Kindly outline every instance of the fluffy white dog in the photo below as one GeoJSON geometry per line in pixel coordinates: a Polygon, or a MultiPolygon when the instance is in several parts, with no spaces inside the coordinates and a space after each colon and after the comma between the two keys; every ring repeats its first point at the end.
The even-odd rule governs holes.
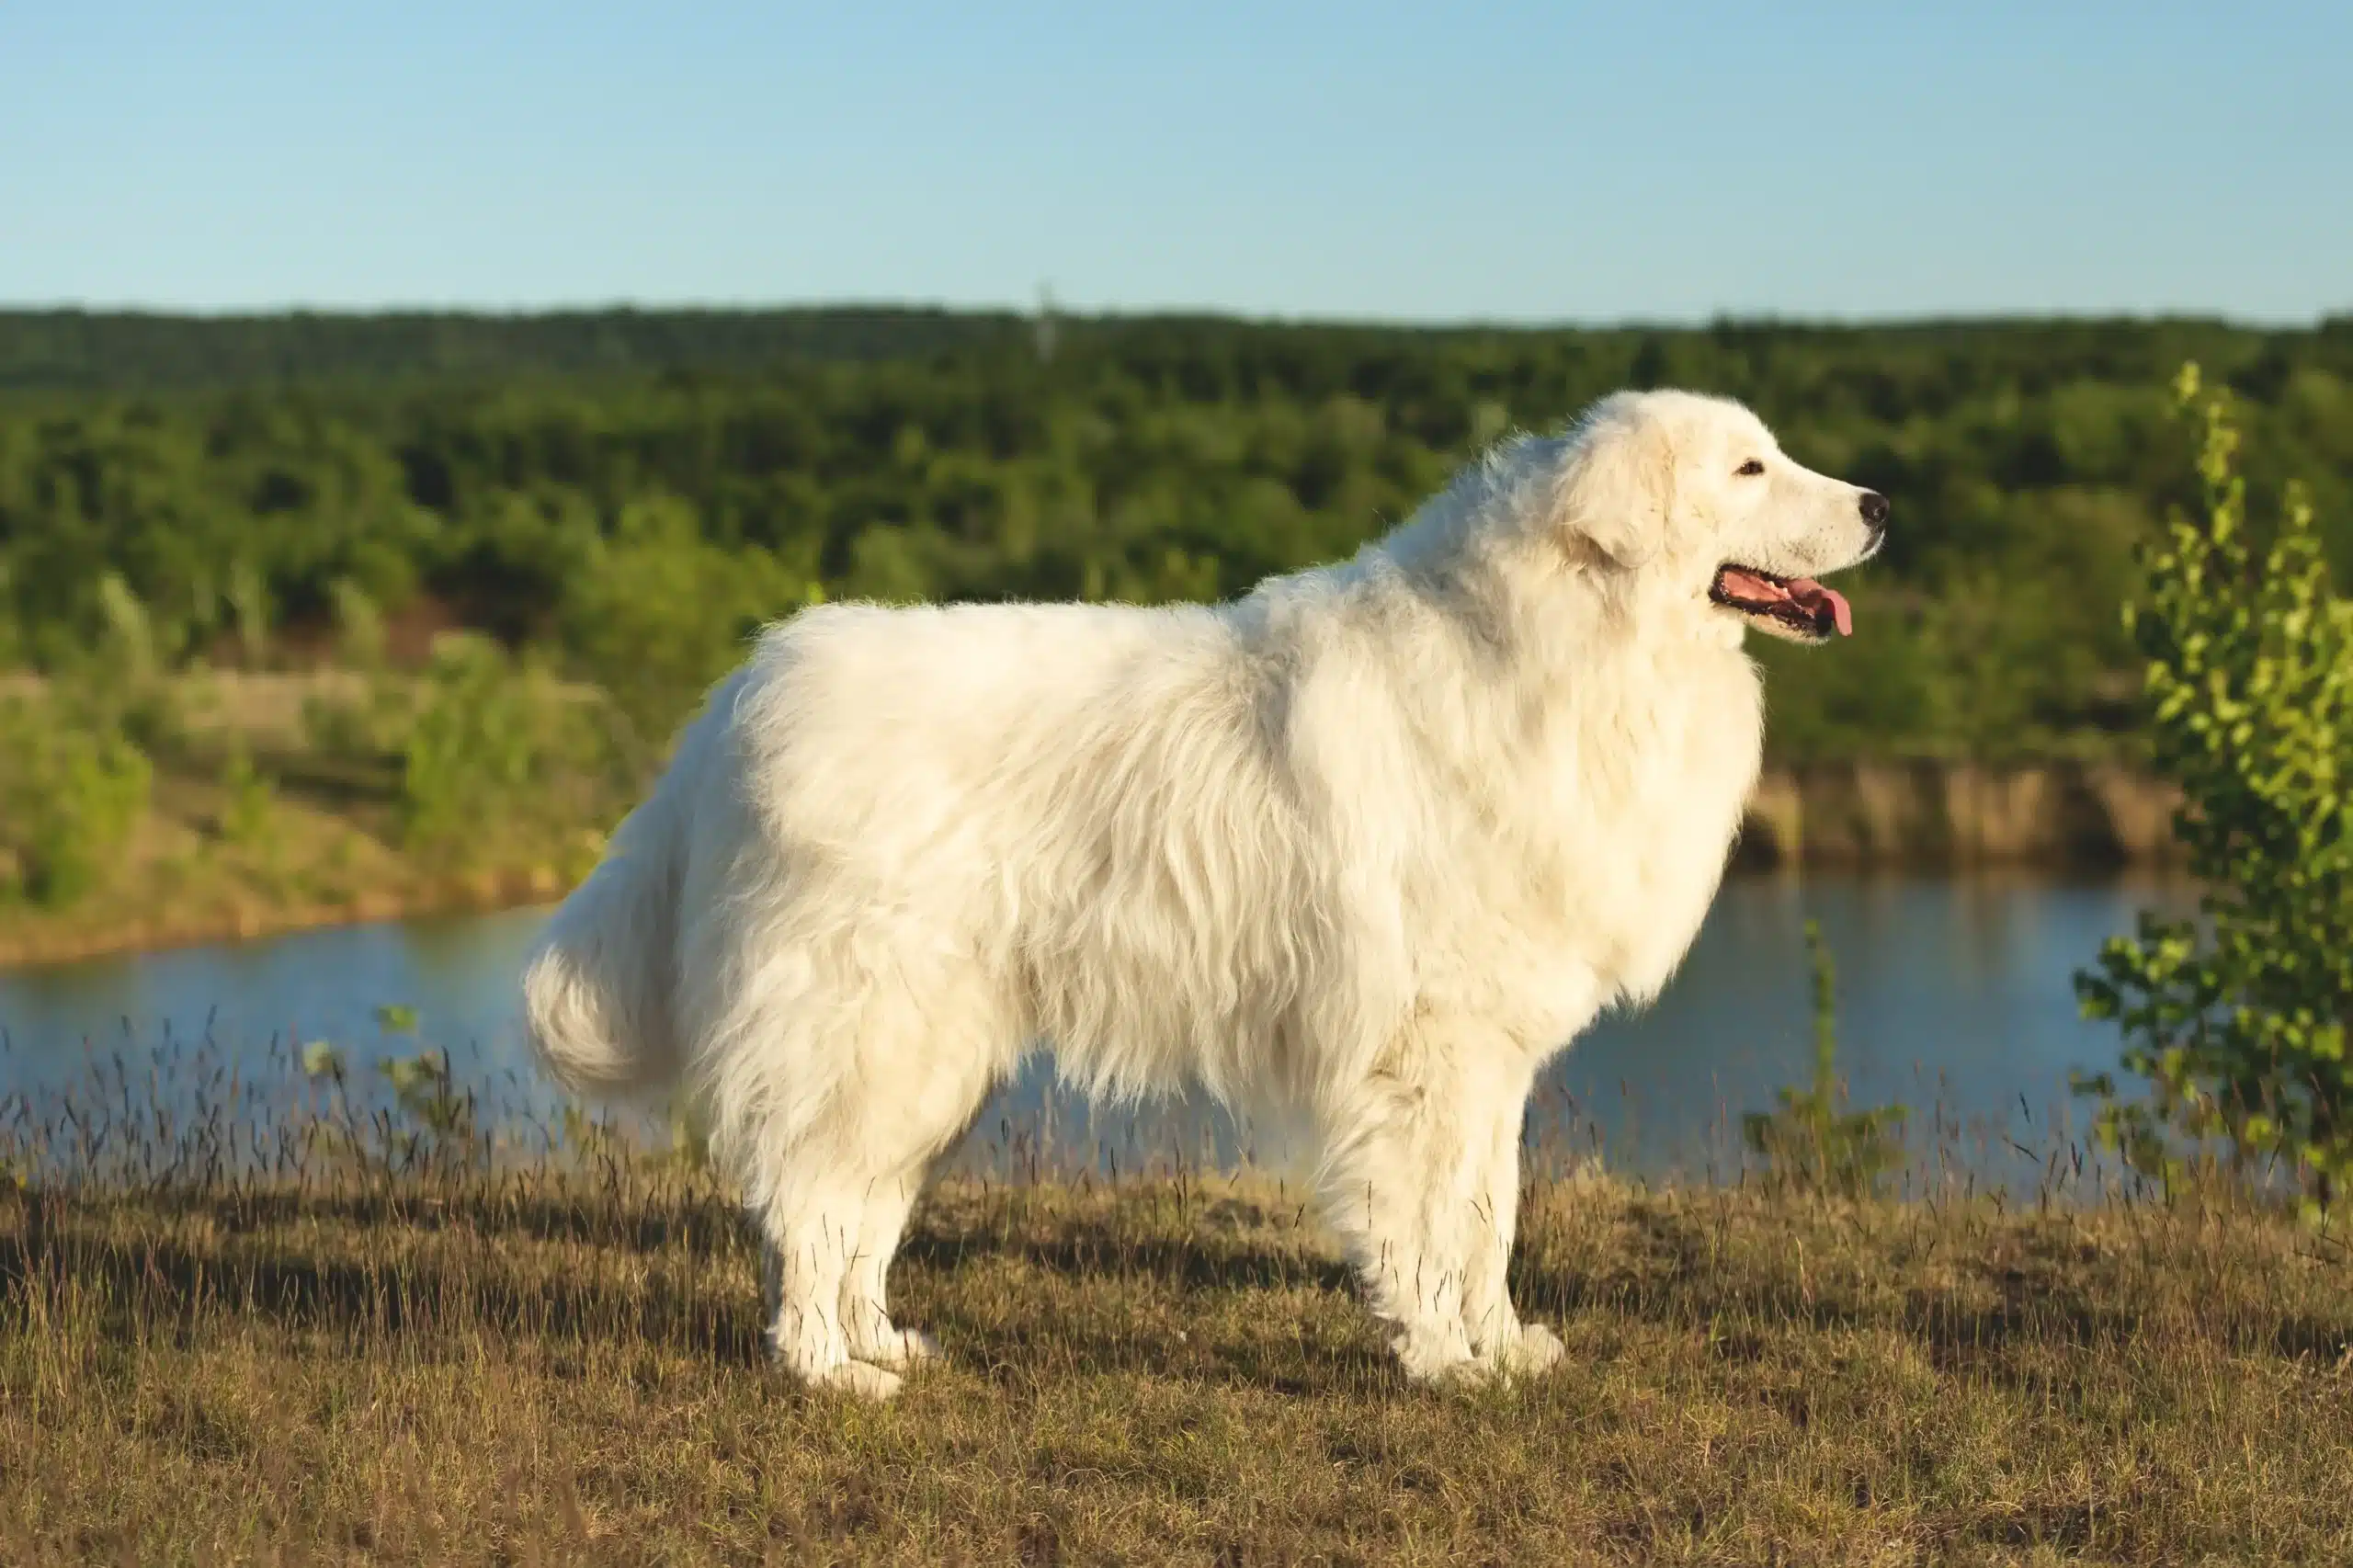
{"type": "Polygon", "coordinates": [[[1267,581],[1234,603],[1164,608],[1040,605],[812,608],[765,632],[749,662],[717,687],[652,797],[620,825],[606,860],[553,917],[523,980],[529,1033],[544,1061],[574,1089],[617,1093],[681,1084],[696,1096],[764,1241],[774,1355],[805,1382],[884,1397],[931,1342],[890,1320],[884,1278],[925,1171],[1031,1049],[1050,1045],[1066,1080],[1111,1096],[1198,1085],[1229,1104],[1279,1111],[1313,1133],[1321,1202],[1410,1376],[1433,1380],[1539,1371],[1563,1354],[1551,1331],[1520,1322],[1506,1293],[1523,1110],[1538,1069],[1609,1003],[1653,998],[1680,960],[1714,894],[1760,761],[1761,693],[1744,629],[1814,642],[1851,630],[1847,600],[1813,579],[1873,554],[1885,528],[1887,500],[1792,462],[1756,417],[1731,401],[1665,391],[1610,396],[1559,437],[1509,440],[1354,560],[1267,581]]]}

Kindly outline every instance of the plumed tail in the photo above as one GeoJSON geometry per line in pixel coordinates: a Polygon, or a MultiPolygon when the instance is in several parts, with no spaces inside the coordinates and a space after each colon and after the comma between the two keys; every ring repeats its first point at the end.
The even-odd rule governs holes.
{"type": "Polygon", "coordinates": [[[674,765],[651,795],[617,830],[602,862],[553,914],[523,972],[526,1032],[534,1052],[557,1079],[574,1091],[611,1095],[665,1086],[677,1077],[680,1057],[672,1006],[676,985],[677,898],[687,848],[684,769],[674,765]]]}

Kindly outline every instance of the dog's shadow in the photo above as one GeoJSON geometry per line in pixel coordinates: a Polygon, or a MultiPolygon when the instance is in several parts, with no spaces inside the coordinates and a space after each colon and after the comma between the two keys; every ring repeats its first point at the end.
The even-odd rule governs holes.
{"type": "Polygon", "coordinates": [[[899,1253],[901,1263],[947,1272],[1001,1260],[1014,1261],[1062,1276],[1086,1279],[1113,1271],[1143,1276],[1183,1290],[1206,1290],[1311,1289],[1345,1291],[1353,1288],[1351,1272],[1339,1261],[1279,1244],[1255,1246],[1224,1237],[1099,1236],[1063,1232],[1040,1235],[971,1231],[942,1225],[922,1225],[912,1233],[899,1253]]]}
{"type": "Polygon", "coordinates": [[[1347,1266],[1265,1226],[1267,1211],[1244,1200],[1223,1199],[1206,1206],[1179,1229],[1123,1224],[1025,1226],[920,1214],[899,1255],[892,1301],[906,1302],[958,1361],[1003,1380],[1040,1363],[1104,1374],[1182,1377],[1300,1393],[1325,1392],[1392,1375],[1375,1326],[1359,1313],[1321,1312],[1302,1296],[1355,1300],[1355,1279],[1347,1266]],[[1067,1313],[1001,1311],[975,1277],[1050,1275],[1062,1286],[1100,1288],[1108,1281],[1157,1299],[1143,1307],[1152,1322],[1198,1323],[1184,1297],[1266,1297],[1265,1321],[1295,1324],[1299,1333],[1236,1336],[1148,1329],[1122,1317],[1123,1301],[1067,1313]]]}
{"type": "MultiPolygon", "coordinates": [[[[1347,1268],[1247,1204],[1222,1214],[1211,1205],[1181,1224],[988,1224],[987,1216],[920,1214],[894,1271],[894,1299],[945,1344],[951,1366],[1006,1381],[1042,1365],[1059,1371],[1190,1378],[1304,1393],[1388,1385],[1396,1376],[1347,1268]],[[1049,1275],[1063,1288],[1124,1281],[1142,1288],[1074,1312],[1010,1309],[983,1275],[1049,1275]],[[1297,1332],[1231,1335],[1165,1331],[1198,1319],[1184,1297],[1264,1296],[1263,1320],[1297,1332]],[[1331,1312],[1302,1297],[1330,1296],[1331,1312]],[[1141,1301],[1145,1322],[1122,1316],[1141,1301]]],[[[117,1333],[167,1332],[193,1344],[204,1315],[225,1311],[295,1334],[331,1333],[361,1350],[398,1343],[409,1356],[456,1356],[472,1330],[553,1348],[552,1367],[587,1376],[594,1347],[624,1340],[749,1370],[767,1364],[756,1286],[745,1243],[693,1215],[668,1233],[681,1262],[652,1280],[640,1271],[501,1267],[500,1241],[570,1230],[543,1214],[513,1211],[503,1228],[485,1211],[461,1221],[488,1247],[470,1256],[408,1250],[396,1262],[307,1254],[268,1244],[192,1247],[169,1233],[99,1240],[79,1225],[36,1222],[0,1232],[0,1297],[19,1301],[66,1283],[92,1287],[117,1333]]],[[[1993,1278],[1994,1299],[1967,1304],[1944,1292],[1909,1291],[1899,1303],[1865,1304],[1805,1290],[1794,1276],[1725,1279],[1689,1221],[1651,1214],[1643,1226],[1661,1268],[1635,1290],[1574,1266],[1514,1267],[1514,1293],[1531,1317],[1550,1321],[1618,1317],[1707,1335],[1720,1355],[1765,1354],[1757,1335],[1715,1334],[1707,1325],[1787,1323],[1813,1329],[1876,1325],[1905,1334],[1940,1370],[1999,1379],[2029,1376],[2003,1349],[2018,1339],[2095,1346],[2132,1341],[2143,1315],[2033,1268],[1993,1278]]],[[[2291,1312],[2234,1331],[2239,1351],[2289,1359],[2353,1355],[2353,1322],[2291,1312]]],[[[632,1250],[659,1239],[653,1226],[604,1240],[632,1250]]]]}
{"type": "MultiPolygon", "coordinates": [[[[211,1241],[193,1244],[178,1222],[123,1229],[90,1224],[65,1204],[36,1199],[22,1227],[0,1231],[0,1295],[18,1301],[71,1280],[105,1305],[108,1331],[129,1338],[160,1329],[186,1346],[202,1342],[205,1319],[223,1311],[292,1335],[330,1335],[363,1353],[390,1347],[430,1360],[456,1355],[478,1333],[551,1350],[554,1370],[588,1376],[595,1348],[620,1341],[754,1370],[767,1364],[756,1268],[739,1221],[707,1205],[590,1222],[573,1203],[457,1205],[411,1210],[368,1199],[335,1201],[239,1201],[196,1205],[176,1216],[211,1241]],[[438,1237],[462,1232],[468,1243],[454,1248],[400,1246],[388,1256],[286,1246],[273,1230],[323,1212],[359,1231],[390,1224],[438,1237]],[[674,1259],[656,1279],[636,1267],[609,1270],[529,1264],[509,1248],[550,1242],[674,1259]]],[[[1201,1235],[1141,1234],[1125,1226],[1015,1228],[919,1217],[893,1270],[896,1297],[920,1306],[908,1316],[945,1340],[952,1364],[1002,1378],[1044,1356],[1057,1366],[1131,1374],[1178,1372],[1305,1392],[1384,1365],[1371,1338],[1311,1335],[1286,1341],[1282,1356],[1197,1335],[1176,1344],[1118,1329],[1116,1310],[1054,1321],[1049,1314],[981,1311],[961,1289],[978,1275],[1012,1267],[1087,1284],[1120,1275],[1179,1293],[1349,1291],[1347,1269],[1329,1258],[1238,1233],[1259,1211],[1205,1206],[1201,1235]]]]}

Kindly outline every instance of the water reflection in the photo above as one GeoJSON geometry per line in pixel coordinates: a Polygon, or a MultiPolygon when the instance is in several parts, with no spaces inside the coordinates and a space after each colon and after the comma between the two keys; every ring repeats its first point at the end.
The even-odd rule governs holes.
{"type": "MultiPolygon", "coordinates": [[[[1811,1071],[1812,1035],[1802,925],[1818,918],[1837,960],[1841,1067],[1858,1102],[1907,1101],[1920,1141],[1941,1130],[1947,1153],[2000,1176],[2021,1168],[2012,1141],[2042,1153],[2052,1131],[2084,1119],[2064,1091],[2069,1069],[2114,1064],[2114,1031],[2077,1017],[2070,979],[2108,936],[2130,930],[2138,907],[2187,908],[2185,889],[2150,882],[1815,876],[1803,881],[1747,879],[1729,883],[1682,971],[1648,1013],[1604,1020],[1551,1069],[1539,1098],[1534,1129],[1552,1152],[1601,1151],[1611,1166],[1638,1174],[1724,1175],[1738,1165],[1738,1119],[1811,1071]]],[[[74,1078],[93,1060],[120,1055],[142,1080],[163,1049],[206,1037],[249,1082],[289,1074],[303,1041],[335,1041],[364,1077],[372,1059],[415,1051],[419,1041],[383,1031],[376,1009],[390,1003],[416,1008],[422,1040],[450,1051],[460,1074],[491,1085],[499,1108],[546,1116],[557,1103],[525,1062],[516,1022],[515,975],[544,912],[519,912],[316,931],[271,939],[0,972],[0,1090],[34,1095],[74,1078]]],[[[1284,1155],[1281,1129],[1243,1126],[1197,1103],[1093,1109],[1054,1089],[1050,1061],[1039,1059],[982,1114],[959,1157],[965,1165],[1005,1172],[1085,1156],[1102,1169],[1284,1155]]]]}

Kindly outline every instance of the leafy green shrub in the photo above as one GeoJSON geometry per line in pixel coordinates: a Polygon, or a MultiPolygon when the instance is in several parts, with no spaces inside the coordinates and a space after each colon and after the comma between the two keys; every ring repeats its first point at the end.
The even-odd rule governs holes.
{"type": "Polygon", "coordinates": [[[2144,657],[2154,763],[2186,797],[2174,831],[2202,889],[2203,924],[2143,915],[2136,937],[2112,939],[2075,983],[2086,1017],[2116,1020],[2126,1038],[2122,1064],[2149,1082],[2148,1095],[2127,1102],[2106,1074],[2077,1085],[2100,1097],[2099,1135],[2139,1170],[2174,1180],[2218,1154],[2240,1174],[2273,1163],[2294,1171],[2311,1210],[2325,1210],[2353,1174],[2353,1066],[2346,1033],[2353,1013],[2353,605],[2333,595],[2309,500],[2291,484],[2268,544],[2249,539],[2245,484],[2235,467],[2240,437],[2222,395],[2206,393],[2194,363],[2177,381],[2178,402],[2197,428],[2204,504],[2200,517],[2173,516],[2162,540],[2144,551],[2143,589],[2124,616],[2144,657]]]}
{"type": "Polygon", "coordinates": [[[77,902],[98,885],[119,858],[148,804],[153,771],[145,755],[119,730],[79,722],[53,693],[44,698],[17,699],[0,706],[0,849],[6,849],[18,892],[39,905],[59,909],[77,902]]]}
{"type": "Polygon", "coordinates": [[[516,663],[488,639],[459,632],[438,638],[403,744],[399,796],[404,838],[412,848],[460,855],[491,830],[551,817],[550,795],[610,770],[597,704],[563,689],[540,666],[516,663]]]}
{"type": "Polygon", "coordinates": [[[241,659],[246,668],[258,670],[267,663],[273,608],[267,583],[252,562],[241,559],[231,571],[227,592],[241,659]]]}
{"type": "Polygon", "coordinates": [[[1750,1150],[1765,1159],[1774,1180],[1852,1199],[1874,1195],[1881,1176],[1901,1162],[1900,1131],[1909,1109],[1899,1103],[1859,1111],[1847,1110],[1847,1092],[1837,1074],[1834,962],[1816,923],[1809,919],[1803,930],[1813,980],[1815,1058],[1813,1080],[1805,1088],[1785,1087],[1778,1091],[1779,1109],[1744,1116],[1744,1138],[1750,1150]]]}
{"type": "Polygon", "coordinates": [[[0,555],[0,671],[17,669],[28,664],[31,640],[27,636],[23,620],[13,605],[15,571],[5,555],[0,555]]]}
{"type": "MultiPolygon", "coordinates": [[[[381,1058],[375,1066],[393,1091],[398,1110],[414,1125],[406,1148],[413,1158],[425,1145],[416,1135],[436,1142],[461,1142],[472,1137],[474,1103],[471,1091],[460,1093],[454,1087],[448,1053],[429,1046],[405,1057],[381,1058]]],[[[387,1036],[418,1038],[421,1026],[416,1009],[409,1004],[387,1004],[375,1008],[376,1021],[387,1036]]]]}
{"type": "Polygon", "coordinates": [[[108,571],[97,583],[99,625],[94,641],[57,666],[41,693],[13,702],[0,718],[0,841],[12,852],[21,892],[44,908],[64,908],[81,900],[105,881],[150,804],[153,773],[151,755],[185,744],[181,704],[164,671],[173,646],[159,637],[148,609],[119,574],[108,571]]]}
{"type": "Polygon", "coordinates": [[[404,832],[411,846],[449,846],[509,804],[529,781],[534,756],[532,715],[526,711],[517,683],[505,655],[486,639],[460,633],[437,640],[416,717],[406,739],[400,786],[404,832]]]}
{"type": "Polygon", "coordinates": [[[367,672],[383,669],[387,654],[388,634],[380,608],[359,585],[348,578],[338,578],[331,585],[330,595],[335,618],[338,659],[346,667],[367,672]]]}
{"type": "Polygon", "coordinates": [[[149,609],[118,574],[108,573],[97,586],[101,617],[97,637],[77,658],[61,662],[50,687],[58,710],[96,732],[119,732],[142,750],[153,754],[185,744],[186,734],[179,701],[165,673],[176,648],[158,633],[149,609]]]}
{"type": "Polygon", "coordinates": [[[387,667],[387,632],[376,603],[350,579],[337,579],[330,591],[335,613],[337,658],[347,681],[305,697],[301,714],[305,739],[313,749],[326,756],[373,766],[402,755],[415,710],[415,694],[387,667]]]}
{"type": "Polygon", "coordinates": [[[376,1069],[394,1092],[395,1103],[403,1116],[415,1125],[407,1147],[413,1152],[421,1152],[426,1140],[462,1140],[472,1136],[474,1108],[472,1095],[455,1090],[447,1054],[437,1049],[427,1049],[409,1057],[379,1059],[376,1069]]]}
{"type": "Polygon", "coordinates": [[[710,686],[745,655],[749,638],[766,622],[787,615],[819,597],[813,583],[765,550],[728,550],[703,539],[695,511],[682,503],[660,497],[626,506],[611,538],[599,541],[564,591],[560,628],[580,671],[604,689],[646,751],[660,747],[710,686]]]}
{"type": "Polygon", "coordinates": [[[226,842],[247,850],[269,850],[277,845],[277,793],[271,782],[255,765],[249,747],[241,737],[233,740],[222,767],[221,783],[224,799],[219,821],[221,835],[226,842]]]}
{"type": "Polygon", "coordinates": [[[304,697],[300,714],[305,745],[321,756],[375,766],[402,755],[415,706],[409,693],[388,680],[369,677],[351,687],[310,693],[304,697]]]}

